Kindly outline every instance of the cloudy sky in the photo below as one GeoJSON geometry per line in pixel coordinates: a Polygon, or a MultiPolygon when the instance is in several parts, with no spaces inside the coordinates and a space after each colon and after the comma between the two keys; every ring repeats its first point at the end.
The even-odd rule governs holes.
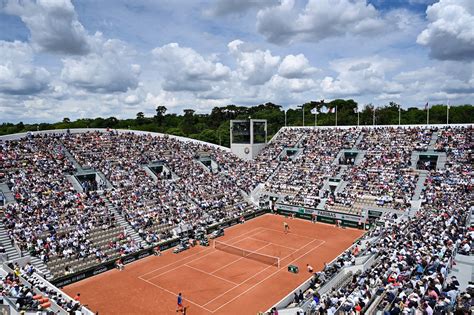
{"type": "Polygon", "coordinates": [[[474,0],[156,0],[35,0],[0,0],[0,122],[54,122],[66,117],[73,119],[84,117],[134,117],[139,110],[150,116],[157,105],[165,105],[170,112],[181,112],[185,108],[193,108],[198,112],[208,112],[212,107],[229,104],[251,105],[269,101],[286,106],[292,106],[311,100],[342,98],[353,98],[361,104],[370,103],[382,105],[394,100],[405,106],[421,106],[426,103],[473,103],[474,89],[474,0]]]}

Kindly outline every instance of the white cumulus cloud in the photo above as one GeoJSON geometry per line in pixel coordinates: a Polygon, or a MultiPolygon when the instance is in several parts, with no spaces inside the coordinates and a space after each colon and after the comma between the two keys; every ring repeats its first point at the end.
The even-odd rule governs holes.
{"type": "Polygon", "coordinates": [[[442,0],[430,6],[429,6],[426,12],[429,23],[426,29],[417,37],[417,43],[429,47],[432,58],[443,60],[474,60],[474,1],[470,0],[442,0]]]}
{"type": "Polygon", "coordinates": [[[83,26],[78,20],[74,7],[70,0],[39,0],[35,1],[27,0],[11,0],[7,2],[4,11],[9,14],[19,16],[29,29],[31,34],[31,41],[35,48],[46,51],[56,53],[79,55],[85,54],[89,52],[89,47],[87,34],[83,26]]]}
{"type": "Polygon", "coordinates": [[[402,85],[395,82],[390,81],[388,74],[391,71],[396,69],[399,65],[398,61],[376,56],[372,57],[358,58],[348,58],[332,61],[330,66],[339,74],[335,77],[327,76],[321,81],[321,87],[324,93],[336,97],[355,96],[363,94],[380,94],[384,93],[393,94],[399,93],[402,89],[402,85]]]}
{"type": "Polygon", "coordinates": [[[231,71],[228,67],[219,62],[212,61],[212,58],[207,58],[201,55],[191,48],[178,46],[180,45],[176,43],[172,43],[153,49],[152,53],[159,67],[160,72],[164,79],[162,86],[165,91],[190,91],[194,92],[211,90],[214,82],[225,80],[229,77],[231,71]]]}
{"type": "Polygon", "coordinates": [[[63,59],[63,68],[61,74],[61,78],[66,82],[74,87],[95,93],[102,93],[125,92],[129,89],[133,89],[137,87],[138,83],[138,78],[141,70],[138,64],[133,63],[134,52],[122,41],[114,39],[103,39],[101,34],[97,33],[93,39],[92,52],[85,56],[75,57],[68,57],[63,59]]]}
{"type": "Polygon", "coordinates": [[[311,67],[307,58],[303,54],[293,55],[290,54],[285,57],[279,67],[278,72],[279,75],[286,78],[301,78],[306,77],[315,73],[318,72],[318,68],[311,67]]]}
{"type": "Polygon", "coordinates": [[[257,15],[257,29],[269,41],[273,43],[282,44],[297,41],[310,41],[317,42],[330,37],[342,36],[347,34],[356,35],[366,35],[381,32],[386,25],[382,17],[373,5],[367,3],[366,0],[308,0],[306,6],[302,9],[295,5],[295,0],[282,0],[280,5],[265,8],[259,11],[257,15]]]}
{"type": "Polygon", "coordinates": [[[50,80],[50,74],[45,68],[33,65],[33,53],[32,49],[28,44],[18,41],[12,42],[0,41],[0,93],[19,95],[35,94],[48,88],[48,84],[50,80]]]}
{"type": "Polygon", "coordinates": [[[266,83],[277,72],[280,61],[280,56],[273,56],[269,50],[252,49],[246,45],[247,44],[240,40],[234,40],[228,44],[229,53],[236,59],[237,65],[237,72],[240,78],[250,85],[260,85],[266,83]]]}

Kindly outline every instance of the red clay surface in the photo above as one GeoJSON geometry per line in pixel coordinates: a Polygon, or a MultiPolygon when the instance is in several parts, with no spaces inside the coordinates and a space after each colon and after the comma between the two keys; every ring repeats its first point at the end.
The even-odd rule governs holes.
{"type": "Polygon", "coordinates": [[[268,214],[225,230],[225,236],[217,239],[222,242],[268,255],[281,257],[280,268],[231,254],[209,247],[197,246],[179,254],[173,254],[171,250],[165,251],[161,257],[152,256],[127,265],[124,271],[113,270],[65,287],[64,290],[72,296],[81,292],[81,302],[100,314],[176,314],[176,295],[181,292],[189,314],[255,314],[259,311],[265,311],[311,276],[306,270],[306,264],[312,265],[315,270],[321,270],[325,262],[329,262],[350,246],[365,231],[353,229],[343,229],[320,223],[315,224],[308,221],[268,214]],[[289,273],[286,268],[290,264],[296,265],[301,269],[298,274],[289,273]],[[289,235],[283,232],[283,221],[288,223],[291,229],[289,235]]]}

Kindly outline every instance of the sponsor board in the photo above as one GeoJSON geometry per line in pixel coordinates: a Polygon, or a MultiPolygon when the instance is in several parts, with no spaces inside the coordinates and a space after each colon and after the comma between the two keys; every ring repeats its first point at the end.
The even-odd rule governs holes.
{"type": "Polygon", "coordinates": [[[108,268],[104,266],[102,266],[97,268],[93,271],[93,275],[96,275],[104,272],[108,270],[108,268]]]}
{"type": "Polygon", "coordinates": [[[287,205],[283,204],[276,204],[277,209],[283,212],[295,212],[299,214],[308,214],[310,215],[315,214],[319,217],[324,217],[328,218],[335,219],[350,221],[359,222],[365,218],[361,216],[350,215],[337,212],[307,208],[298,206],[287,205]]]}

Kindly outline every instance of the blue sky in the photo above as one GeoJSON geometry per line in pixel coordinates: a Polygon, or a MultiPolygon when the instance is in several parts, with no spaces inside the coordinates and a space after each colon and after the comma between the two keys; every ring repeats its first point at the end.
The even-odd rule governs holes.
{"type": "Polygon", "coordinates": [[[134,117],[139,110],[150,116],[158,105],[166,106],[169,112],[181,112],[185,108],[193,108],[199,112],[207,112],[214,107],[228,104],[251,105],[269,101],[288,107],[312,100],[343,98],[353,98],[361,105],[369,103],[382,106],[393,100],[405,107],[422,106],[426,103],[472,103],[474,92],[474,0],[252,0],[134,0],[71,1],[67,0],[0,0],[0,122],[18,122],[59,121],[64,117],[75,118],[103,116],[134,117]]]}

